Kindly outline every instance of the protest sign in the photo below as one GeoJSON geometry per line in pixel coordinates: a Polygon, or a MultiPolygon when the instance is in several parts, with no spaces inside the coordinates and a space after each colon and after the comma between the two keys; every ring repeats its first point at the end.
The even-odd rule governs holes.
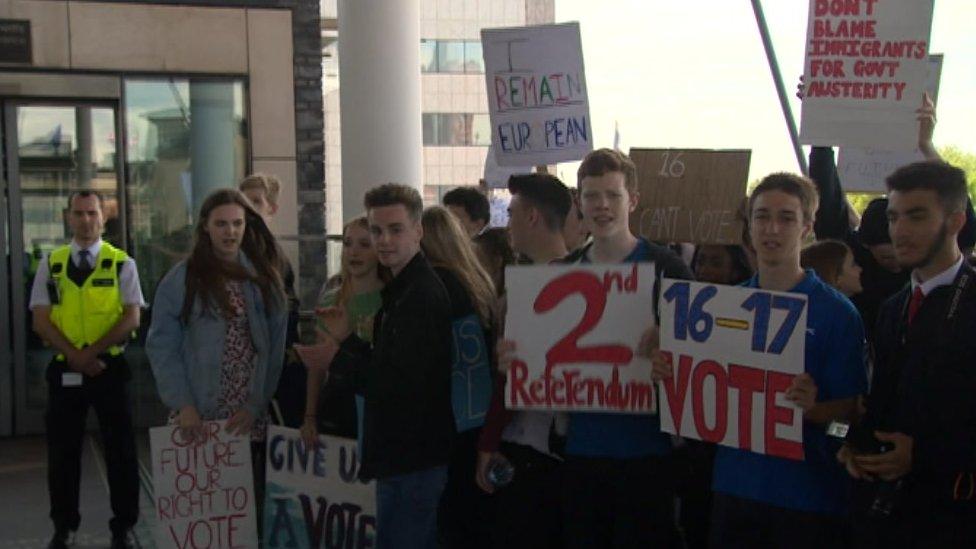
{"type": "Polygon", "coordinates": [[[157,548],[200,549],[258,548],[258,540],[255,513],[250,441],[249,436],[232,436],[223,429],[227,421],[205,421],[203,425],[204,438],[194,441],[183,439],[178,426],[172,425],[150,429],[150,445],[153,474],[156,523],[155,544],[157,548]]]}
{"type": "Polygon", "coordinates": [[[498,166],[530,166],[582,159],[592,148],[592,126],[589,114],[579,23],[571,23],[511,28],[483,29],[481,33],[490,119],[492,127],[492,142],[498,166]]]}
{"type": "Polygon", "coordinates": [[[807,300],[805,295],[664,279],[660,302],[660,349],[670,356],[674,368],[673,377],[659,382],[661,399],[660,414],[662,431],[763,454],[799,460],[803,459],[802,414],[799,408],[785,400],[784,394],[795,376],[803,372],[807,316],[807,300]]]}
{"type": "Polygon", "coordinates": [[[637,166],[640,196],[638,208],[630,217],[631,231],[652,241],[669,242],[689,242],[701,244],[741,244],[742,222],[736,215],[745,197],[751,154],[750,150],[689,150],[667,149],[630,149],[630,156],[637,166]]]}
{"type": "MultiPolygon", "coordinates": [[[[837,168],[841,183],[846,191],[886,193],[885,178],[898,168],[913,162],[924,160],[924,155],[916,148],[911,150],[895,151],[872,148],[841,147],[838,153],[837,168]]],[[[934,102],[937,102],[943,56],[942,54],[929,55],[929,69],[927,73],[926,90],[934,102]]]]}
{"type": "Polygon", "coordinates": [[[453,350],[452,365],[452,404],[457,432],[463,432],[483,425],[491,399],[492,388],[491,365],[484,333],[479,316],[473,314],[452,321],[453,350]]]}
{"type": "Polygon", "coordinates": [[[321,547],[350,548],[374,547],[376,538],[376,490],[374,482],[364,483],[358,479],[359,466],[356,440],[322,435],[318,437],[319,445],[314,448],[306,448],[298,430],[269,425],[268,434],[265,505],[264,510],[264,547],[269,549],[280,548],[317,549],[321,547]]]}
{"type": "Polygon", "coordinates": [[[641,413],[652,413],[655,409],[654,389],[650,379],[650,361],[634,353],[644,331],[653,325],[653,291],[655,272],[652,263],[604,265],[517,266],[506,268],[507,304],[505,337],[517,343],[517,357],[508,373],[505,394],[505,405],[511,409],[641,413]]]}
{"type": "Polygon", "coordinates": [[[933,0],[810,0],[809,8],[800,138],[802,143],[821,146],[853,146],[882,148],[896,150],[911,150],[915,143],[915,110],[919,107],[925,87],[933,0]]]}

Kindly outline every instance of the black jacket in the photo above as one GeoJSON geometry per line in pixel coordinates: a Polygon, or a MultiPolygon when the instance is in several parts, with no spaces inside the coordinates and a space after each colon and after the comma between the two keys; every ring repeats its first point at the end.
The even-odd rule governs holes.
{"type": "Polygon", "coordinates": [[[873,341],[873,332],[881,304],[905,286],[909,280],[909,274],[905,272],[891,272],[880,265],[868,248],[861,243],[856,230],[850,223],[850,213],[835,164],[833,148],[827,147],[813,147],[809,156],[810,177],[816,185],[819,193],[819,208],[816,214],[814,229],[817,240],[830,239],[842,240],[851,248],[856,262],[862,268],[861,281],[863,291],[850,299],[861,314],[868,340],[873,341]]]}
{"type": "Polygon", "coordinates": [[[422,253],[418,253],[382,291],[382,306],[374,320],[374,342],[372,346],[351,334],[342,344],[330,368],[330,383],[351,384],[365,398],[361,479],[381,478],[413,472],[449,463],[454,424],[450,393],[452,341],[451,328],[451,304],[445,287],[422,253]]]}
{"type": "Polygon", "coordinates": [[[872,430],[902,432],[914,438],[913,466],[907,480],[905,501],[920,513],[938,513],[943,510],[972,505],[976,498],[976,380],[976,274],[965,262],[958,276],[969,276],[969,284],[959,295],[954,317],[947,318],[951,303],[956,297],[957,285],[937,287],[925,298],[912,323],[907,327],[907,304],[911,291],[910,286],[905,288],[883,304],[880,311],[874,342],[876,358],[871,392],[868,400],[865,426],[872,430]]]}

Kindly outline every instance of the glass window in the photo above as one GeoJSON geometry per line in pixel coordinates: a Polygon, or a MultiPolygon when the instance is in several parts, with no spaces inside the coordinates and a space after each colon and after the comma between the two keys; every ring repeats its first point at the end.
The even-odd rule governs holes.
{"type": "Polygon", "coordinates": [[[471,144],[477,146],[486,146],[491,144],[491,128],[489,114],[472,114],[471,135],[472,139],[471,144]]]}
{"type": "Polygon", "coordinates": [[[463,146],[469,143],[467,127],[465,117],[470,115],[454,113],[441,113],[437,115],[438,117],[438,144],[442,146],[463,146]]]}
{"type": "Polygon", "coordinates": [[[465,43],[465,62],[464,71],[467,73],[485,73],[482,49],[482,44],[478,41],[469,41],[465,43]]]}
{"type": "Polygon", "coordinates": [[[421,73],[433,73],[437,72],[437,40],[421,40],[420,58],[421,60],[421,73]]]}
{"type": "Polygon", "coordinates": [[[464,42],[458,41],[437,41],[438,72],[455,73],[464,72],[464,42]]]}
{"type": "Polygon", "coordinates": [[[437,132],[437,114],[429,113],[422,113],[422,126],[423,146],[434,146],[438,145],[437,132]]]}
{"type": "Polygon", "coordinates": [[[125,87],[129,224],[132,247],[130,251],[139,266],[140,278],[147,300],[151,300],[153,289],[164,274],[190,249],[195,217],[203,200],[215,189],[235,186],[245,174],[247,163],[247,122],[245,118],[243,82],[169,78],[165,79],[126,79],[125,87]]]}

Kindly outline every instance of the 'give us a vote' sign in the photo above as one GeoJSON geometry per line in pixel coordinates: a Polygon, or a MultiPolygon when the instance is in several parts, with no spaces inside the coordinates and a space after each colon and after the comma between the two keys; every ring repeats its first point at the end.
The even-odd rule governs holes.
{"type": "Polygon", "coordinates": [[[506,271],[508,293],[505,338],[516,342],[516,357],[508,372],[505,396],[506,406],[511,409],[639,413],[652,413],[655,409],[654,386],[650,379],[650,361],[634,353],[642,334],[654,324],[653,307],[654,266],[650,263],[612,265],[510,266],[506,271]]]}
{"type": "Polygon", "coordinates": [[[806,295],[664,279],[660,301],[661,325],[661,350],[672,357],[673,377],[659,382],[661,399],[660,412],[662,430],[682,436],[790,459],[803,460],[802,411],[784,398],[796,374],[803,374],[807,310],[806,295]]]}

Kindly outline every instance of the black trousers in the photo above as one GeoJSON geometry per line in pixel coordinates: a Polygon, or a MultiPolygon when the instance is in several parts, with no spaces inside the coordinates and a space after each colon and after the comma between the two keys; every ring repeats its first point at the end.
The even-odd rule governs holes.
{"type": "Polygon", "coordinates": [[[849,522],[843,517],[812,513],[776,507],[758,501],[748,500],[717,492],[713,496],[712,524],[710,530],[710,544],[711,548],[776,549],[787,547],[817,549],[826,548],[841,548],[849,546],[849,522]]]}
{"type": "Polygon", "coordinates": [[[674,520],[674,493],[671,457],[649,456],[630,459],[569,457],[563,466],[563,522],[565,546],[572,548],[627,548],[650,547],[659,548],[678,547],[680,543],[674,520]]]}
{"type": "Polygon", "coordinates": [[[503,441],[499,450],[513,466],[515,472],[511,482],[497,490],[492,497],[493,501],[494,519],[491,531],[491,547],[499,549],[553,549],[561,547],[559,494],[561,462],[528,446],[503,441]]]}
{"type": "Polygon", "coordinates": [[[109,524],[112,533],[123,533],[137,523],[139,512],[139,483],[137,459],[131,412],[127,391],[127,382],[131,376],[123,356],[111,357],[106,355],[101,358],[108,368],[97,377],[84,376],[82,386],[62,386],[62,374],[70,371],[64,362],[52,361],[47,370],[49,400],[46,418],[48,461],[48,487],[51,505],[50,516],[57,531],[76,530],[80,525],[79,498],[82,447],[89,407],[95,410],[102,436],[113,517],[109,524]]]}

